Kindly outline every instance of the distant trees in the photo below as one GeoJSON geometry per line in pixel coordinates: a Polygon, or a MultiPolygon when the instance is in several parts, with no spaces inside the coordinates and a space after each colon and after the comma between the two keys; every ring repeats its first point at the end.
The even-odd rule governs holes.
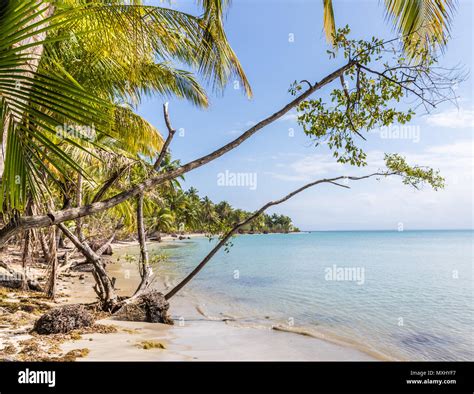
{"type": "MultiPolygon", "coordinates": [[[[216,204],[207,196],[200,198],[198,190],[192,187],[186,191],[182,190],[178,183],[172,188],[159,193],[159,198],[155,199],[151,196],[148,197],[148,205],[154,205],[154,209],[144,212],[144,220],[149,233],[198,232],[213,234],[223,233],[226,229],[237,223],[244,221],[254,213],[233,207],[226,201],[222,201],[216,204]]],[[[242,233],[266,233],[299,231],[294,225],[290,217],[273,213],[272,215],[262,214],[240,229],[242,233]]]]}

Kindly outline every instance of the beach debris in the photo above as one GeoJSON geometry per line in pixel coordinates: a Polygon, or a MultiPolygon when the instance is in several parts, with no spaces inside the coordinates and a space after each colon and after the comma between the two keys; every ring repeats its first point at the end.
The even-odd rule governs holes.
{"type": "Polygon", "coordinates": [[[173,320],[168,316],[169,303],[161,292],[153,291],[141,296],[145,306],[147,321],[153,323],[158,323],[173,324],[173,320]]]}
{"type": "Polygon", "coordinates": [[[146,321],[146,315],[144,310],[141,305],[137,302],[134,303],[130,303],[123,306],[114,314],[114,318],[118,320],[133,321],[146,321]]]}
{"type": "Polygon", "coordinates": [[[101,255],[111,255],[113,254],[113,250],[111,245],[110,243],[106,244],[105,245],[103,240],[95,240],[97,241],[92,241],[90,245],[94,252],[100,251],[101,252],[102,252],[101,255]],[[104,248],[103,252],[101,249],[101,248],[104,248]]]}
{"type": "Polygon", "coordinates": [[[75,305],[68,305],[55,308],[50,310],[38,319],[34,326],[34,330],[39,334],[43,335],[61,333],[67,333],[75,329],[92,326],[94,322],[93,316],[87,311],[83,305],[77,304],[75,305]]]}
{"type": "Polygon", "coordinates": [[[65,354],[64,356],[59,358],[58,361],[66,361],[64,362],[71,361],[76,361],[77,357],[78,358],[86,357],[89,354],[90,350],[86,348],[81,348],[83,349],[74,349],[65,354]]]}
{"type": "Polygon", "coordinates": [[[143,321],[153,323],[173,324],[173,320],[168,315],[169,304],[162,293],[157,291],[151,291],[138,297],[131,302],[124,305],[119,311],[114,314],[115,318],[122,320],[135,321],[143,321]]]}
{"type": "Polygon", "coordinates": [[[153,349],[166,349],[166,345],[161,342],[150,340],[148,341],[144,341],[137,343],[137,346],[146,350],[153,349]]]}

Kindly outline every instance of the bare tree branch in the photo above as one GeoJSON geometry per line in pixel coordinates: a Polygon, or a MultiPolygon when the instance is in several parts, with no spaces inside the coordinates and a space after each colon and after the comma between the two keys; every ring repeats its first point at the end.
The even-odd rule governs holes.
{"type": "Polygon", "coordinates": [[[163,104],[163,112],[166,126],[167,126],[168,131],[168,135],[166,140],[163,146],[157,159],[154,164],[154,168],[157,172],[160,168],[163,160],[168,150],[168,148],[173,138],[176,131],[171,125],[168,112],[168,103],[163,104]]]}
{"type": "Polygon", "coordinates": [[[270,207],[276,205],[280,204],[290,199],[296,195],[307,189],[322,183],[328,183],[345,188],[349,188],[348,186],[339,184],[335,181],[346,179],[353,180],[360,180],[378,176],[387,176],[396,175],[399,173],[393,172],[379,172],[359,177],[349,176],[342,176],[314,181],[301,187],[281,198],[267,203],[257,210],[250,216],[244,220],[236,224],[232,229],[227,232],[217,244],[192,271],[177,285],[169,292],[165,295],[165,299],[169,299],[175,295],[179,291],[192,279],[197,275],[210,260],[228,241],[239,229],[252,221],[270,207]]]}

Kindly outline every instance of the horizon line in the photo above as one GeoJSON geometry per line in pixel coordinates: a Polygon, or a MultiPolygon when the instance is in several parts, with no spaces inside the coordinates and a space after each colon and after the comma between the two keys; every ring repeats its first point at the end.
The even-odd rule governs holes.
{"type": "Polygon", "coordinates": [[[441,228],[437,229],[429,229],[422,228],[418,229],[405,229],[401,231],[394,229],[345,229],[323,230],[302,230],[299,232],[342,232],[346,231],[347,232],[359,232],[370,231],[374,232],[383,231],[398,232],[421,231],[474,231],[474,228],[453,228],[445,229],[441,228]]]}

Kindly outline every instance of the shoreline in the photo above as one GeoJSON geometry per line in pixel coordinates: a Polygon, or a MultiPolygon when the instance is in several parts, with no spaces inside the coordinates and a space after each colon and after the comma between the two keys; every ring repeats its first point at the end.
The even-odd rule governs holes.
{"type": "MultiPolygon", "coordinates": [[[[170,314],[174,321],[174,326],[157,323],[135,322],[118,320],[113,317],[98,321],[99,324],[116,326],[118,332],[105,334],[97,333],[82,335],[82,339],[69,341],[61,345],[61,349],[66,353],[77,348],[87,348],[90,353],[77,361],[376,361],[380,359],[353,347],[346,346],[323,339],[312,337],[296,332],[277,330],[265,326],[243,325],[227,316],[210,316],[189,292],[177,295],[170,302],[170,314]],[[166,348],[143,349],[142,343],[158,343],[166,348]]],[[[161,282],[162,287],[166,288],[165,282],[161,282]]]]}
{"type": "MultiPolygon", "coordinates": [[[[303,328],[278,325],[248,324],[220,313],[216,317],[208,314],[201,299],[187,290],[183,290],[170,301],[170,314],[175,322],[174,326],[156,323],[122,321],[112,317],[97,321],[99,325],[114,326],[116,332],[82,334],[73,338],[66,339],[59,347],[62,355],[79,349],[88,351],[76,361],[190,361],[194,360],[211,361],[288,361],[375,361],[387,359],[381,355],[360,348],[355,344],[348,344],[333,338],[308,332],[303,328]],[[155,344],[159,344],[158,348],[144,348],[145,344],[155,344]]],[[[92,289],[93,279],[91,273],[73,272],[71,274],[61,275],[58,282],[58,290],[60,294],[52,306],[79,303],[87,303],[95,301],[95,295],[92,289]]],[[[120,261],[120,254],[114,252],[139,246],[136,241],[119,241],[112,244],[114,255],[109,257],[107,267],[110,274],[119,278],[117,282],[119,294],[131,294],[139,280],[137,269],[128,269],[129,265],[120,261]]],[[[23,341],[33,338],[28,332],[27,325],[16,330],[0,327],[0,348],[12,343],[17,345],[23,341]]],[[[154,288],[165,292],[171,285],[168,275],[156,277],[154,288]]],[[[179,239],[169,236],[163,236],[161,242],[151,241],[147,244],[170,245],[179,239]]],[[[204,237],[204,234],[189,234],[184,237],[204,237]]]]}
{"type": "MultiPolygon", "coordinates": [[[[89,361],[124,360],[159,361],[188,360],[244,360],[253,361],[262,360],[283,361],[287,360],[300,361],[354,361],[358,360],[373,361],[388,359],[382,355],[347,344],[334,338],[326,338],[322,333],[320,338],[313,333],[307,333],[304,328],[242,323],[230,316],[220,313],[216,316],[210,315],[205,309],[201,299],[186,289],[170,299],[170,314],[175,322],[175,326],[153,323],[120,321],[113,318],[102,320],[99,324],[111,324],[120,328],[118,333],[85,335],[83,340],[68,342],[61,347],[65,351],[69,351],[76,347],[88,346],[90,353],[80,360],[89,361]],[[136,345],[144,341],[157,341],[163,344],[167,349],[153,349],[145,350],[136,345]]],[[[121,278],[118,282],[119,293],[127,294],[131,292],[139,279],[137,272],[131,271],[125,281],[123,271],[126,266],[117,262],[108,264],[108,270],[115,276],[121,278]]],[[[157,277],[154,287],[161,291],[165,291],[172,286],[168,275],[157,277]]],[[[118,251],[128,247],[138,247],[138,242],[116,242],[111,246],[118,251]]],[[[167,236],[162,238],[162,242],[150,241],[152,245],[174,245],[177,238],[167,236]]],[[[184,236],[204,237],[203,233],[184,236]]],[[[110,260],[115,260],[118,256],[112,256],[110,260]]]]}

